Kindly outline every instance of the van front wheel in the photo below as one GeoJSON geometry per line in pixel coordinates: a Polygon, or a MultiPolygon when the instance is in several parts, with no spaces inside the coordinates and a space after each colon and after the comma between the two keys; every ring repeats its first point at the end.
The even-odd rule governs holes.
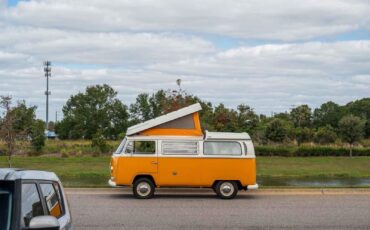
{"type": "Polygon", "coordinates": [[[133,185],[133,193],[136,198],[141,199],[148,199],[153,197],[154,195],[155,188],[154,184],[151,179],[145,178],[140,178],[136,180],[133,185]]]}
{"type": "Polygon", "coordinates": [[[225,199],[231,199],[235,197],[237,195],[238,191],[238,187],[236,182],[232,181],[219,181],[216,185],[216,193],[220,198],[225,199]]]}

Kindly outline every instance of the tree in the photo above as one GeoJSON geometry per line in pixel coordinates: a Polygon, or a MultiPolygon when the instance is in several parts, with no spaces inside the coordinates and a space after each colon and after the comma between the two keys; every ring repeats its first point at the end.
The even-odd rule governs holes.
{"type": "Polygon", "coordinates": [[[213,108],[211,103],[202,101],[197,97],[187,93],[180,88],[179,90],[159,90],[151,95],[144,93],[137,96],[135,103],[130,105],[130,124],[133,125],[162,115],[179,109],[198,102],[202,105],[202,109],[200,112],[200,117],[202,128],[212,131],[215,130],[212,123],[213,119],[213,108]]]}
{"type": "Polygon", "coordinates": [[[152,119],[163,114],[164,112],[164,105],[166,101],[166,93],[164,90],[160,90],[155,93],[154,93],[150,96],[146,93],[139,94],[136,99],[135,103],[130,105],[130,117],[133,124],[146,121],[147,120],[152,119]]]}
{"type": "Polygon", "coordinates": [[[294,135],[298,145],[299,147],[302,143],[311,141],[313,136],[313,132],[310,128],[304,127],[305,128],[298,127],[294,129],[294,135]]]}
{"type": "Polygon", "coordinates": [[[301,105],[293,109],[292,110],[290,114],[292,120],[295,127],[310,127],[311,125],[311,108],[307,105],[301,105]]]}
{"type": "Polygon", "coordinates": [[[216,131],[228,131],[235,132],[237,128],[238,122],[237,117],[238,119],[238,115],[236,111],[225,107],[222,103],[217,106],[216,106],[214,110],[214,114],[213,125],[216,131]]]}
{"type": "Polygon", "coordinates": [[[328,125],[335,128],[338,127],[338,122],[342,115],[342,111],[341,107],[337,104],[331,101],[330,101],[326,103],[325,103],[320,106],[320,108],[315,109],[313,115],[313,122],[316,128],[321,127],[328,125]]]}
{"type": "Polygon", "coordinates": [[[2,120],[1,118],[0,134],[0,138],[5,141],[7,149],[8,162],[8,166],[11,167],[11,158],[14,152],[17,133],[17,131],[14,126],[16,117],[11,107],[12,99],[10,96],[1,96],[1,99],[0,104],[2,109],[4,110],[2,120]]]}
{"type": "Polygon", "coordinates": [[[258,115],[256,114],[250,106],[244,104],[240,104],[237,108],[237,127],[236,131],[245,132],[249,132],[247,133],[253,134],[258,125],[259,119],[258,115]]]}
{"type": "Polygon", "coordinates": [[[288,136],[288,127],[281,119],[275,118],[273,120],[269,122],[266,128],[265,133],[266,138],[271,141],[276,142],[282,142],[286,140],[288,136]]]}
{"type": "Polygon", "coordinates": [[[333,143],[336,141],[337,137],[337,135],[333,128],[329,125],[327,125],[323,127],[320,127],[314,135],[314,142],[320,144],[326,144],[333,143]]]}
{"type": "Polygon", "coordinates": [[[364,120],[365,120],[365,131],[364,135],[367,139],[368,138],[370,137],[370,98],[365,98],[351,102],[344,106],[344,111],[345,109],[346,114],[352,114],[361,118],[364,120]]]}
{"type": "Polygon", "coordinates": [[[365,122],[358,117],[351,115],[347,115],[342,118],[339,122],[339,129],[343,140],[349,143],[350,145],[350,157],[352,157],[352,152],[353,144],[357,141],[361,140],[364,134],[365,122]]]}
{"type": "MultiPolygon", "coordinates": [[[[11,158],[15,151],[16,145],[17,140],[27,139],[27,137],[31,137],[32,142],[34,137],[31,135],[35,121],[35,114],[36,106],[27,107],[24,100],[17,103],[17,106],[11,106],[12,102],[12,96],[1,96],[0,106],[3,110],[3,115],[0,121],[0,139],[4,140],[7,148],[8,164],[11,168],[11,158]]],[[[44,135],[42,128],[42,135],[44,135]]]]}
{"type": "Polygon", "coordinates": [[[60,138],[73,138],[71,139],[83,138],[90,139],[100,130],[103,136],[110,139],[116,139],[120,133],[125,131],[128,125],[128,115],[127,108],[121,101],[116,98],[117,92],[108,85],[104,84],[105,85],[98,85],[87,87],[85,93],[79,93],[76,95],[72,95],[63,108],[64,119],[56,126],[56,128],[60,138]]]}
{"type": "Polygon", "coordinates": [[[33,149],[37,152],[40,152],[45,144],[45,139],[46,139],[44,131],[45,126],[45,122],[41,120],[34,120],[34,121],[32,124],[30,133],[31,141],[31,145],[33,149]]]}

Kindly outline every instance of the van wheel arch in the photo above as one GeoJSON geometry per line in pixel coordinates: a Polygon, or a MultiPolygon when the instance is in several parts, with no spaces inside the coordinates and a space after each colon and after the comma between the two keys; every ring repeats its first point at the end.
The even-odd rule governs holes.
{"type": "MultiPolygon", "coordinates": [[[[238,180],[228,180],[231,181],[237,182],[236,183],[238,187],[238,190],[243,190],[243,187],[240,181],[238,180]]],[[[215,180],[212,185],[212,188],[215,192],[217,184],[219,181],[226,181],[224,180],[215,180]]]]}
{"type": "Polygon", "coordinates": [[[152,175],[148,175],[142,174],[144,175],[136,175],[132,182],[133,185],[138,179],[144,178],[149,179],[153,182],[153,183],[155,187],[157,187],[156,183],[152,175]]]}

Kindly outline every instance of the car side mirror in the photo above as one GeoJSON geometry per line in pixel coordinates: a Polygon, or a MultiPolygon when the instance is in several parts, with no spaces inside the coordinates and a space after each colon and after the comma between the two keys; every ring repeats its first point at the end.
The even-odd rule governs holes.
{"type": "Polygon", "coordinates": [[[47,230],[58,230],[60,229],[60,225],[57,219],[53,216],[37,216],[32,218],[29,224],[29,228],[27,229],[47,230]]]}

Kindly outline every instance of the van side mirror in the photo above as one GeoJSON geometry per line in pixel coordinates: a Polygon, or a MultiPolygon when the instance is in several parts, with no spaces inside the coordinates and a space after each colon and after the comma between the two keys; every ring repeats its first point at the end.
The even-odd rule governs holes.
{"type": "Polygon", "coordinates": [[[60,229],[60,225],[57,219],[53,216],[37,216],[32,218],[29,224],[29,228],[27,229],[47,230],[58,230],[60,229]]]}

